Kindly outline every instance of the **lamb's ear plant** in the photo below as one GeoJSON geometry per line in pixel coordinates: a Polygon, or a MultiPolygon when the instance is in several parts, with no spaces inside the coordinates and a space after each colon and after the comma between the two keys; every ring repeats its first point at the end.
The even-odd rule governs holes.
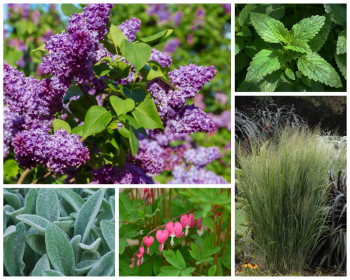
{"type": "Polygon", "coordinates": [[[115,230],[114,201],[115,189],[81,189],[77,188],[71,189],[4,189],[4,196],[4,276],[115,276],[115,230]]]}
{"type": "MultiPolygon", "coordinates": [[[[283,5],[263,5],[248,4],[240,12],[236,26],[236,47],[235,52],[236,64],[236,83],[238,87],[237,91],[251,92],[255,91],[270,92],[277,91],[281,92],[312,91],[346,91],[346,8],[341,4],[324,4],[324,12],[320,15],[314,15],[303,18],[298,23],[284,15],[285,9],[283,5]],[[284,21],[291,29],[286,28],[284,21]],[[246,73],[242,71],[248,66],[246,73]],[[333,34],[337,34],[338,39],[336,39],[333,34]],[[291,21],[296,23],[291,25],[291,21]],[[345,80],[341,80],[342,75],[345,80]]],[[[296,7],[304,5],[285,5],[288,11],[294,6],[296,19],[298,15],[296,7]]],[[[295,16],[288,13],[289,17],[295,16]]]]}

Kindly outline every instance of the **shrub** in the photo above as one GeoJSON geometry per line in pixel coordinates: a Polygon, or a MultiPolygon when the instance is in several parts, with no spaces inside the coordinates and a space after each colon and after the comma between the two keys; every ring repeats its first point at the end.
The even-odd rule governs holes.
{"type": "Polygon", "coordinates": [[[4,207],[4,251],[3,255],[4,263],[4,276],[115,276],[115,202],[114,189],[66,189],[62,188],[56,189],[32,189],[4,189],[4,199],[6,203],[4,207]]]}

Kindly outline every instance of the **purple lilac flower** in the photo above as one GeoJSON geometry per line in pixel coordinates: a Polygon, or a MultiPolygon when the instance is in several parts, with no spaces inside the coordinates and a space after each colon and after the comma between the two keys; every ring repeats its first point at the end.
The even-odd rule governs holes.
{"type": "Polygon", "coordinates": [[[20,14],[20,15],[24,21],[28,20],[28,19],[30,15],[30,5],[28,4],[8,4],[8,10],[9,8],[8,17],[11,18],[12,16],[12,12],[20,14]]]}
{"type": "Polygon", "coordinates": [[[127,20],[118,26],[122,32],[127,38],[130,42],[133,42],[136,38],[136,33],[140,30],[141,22],[138,18],[132,18],[129,20],[127,20]]]}
{"type": "Polygon", "coordinates": [[[198,8],[196,13],[195,18],[193,21],[193,25],[191,26],[191,30],[193,31],[199,28],[203,28],[205,24],[205,9],[203,7],[199,7],[201,8],[198,8]]]}
{"type": "Polygon", "coordinates": [[[221,4],[224,9],[226,14],[230,14],[231,12],[231,4],[230,4],[224,3],[226,4],[221,4]]]}
{"type": "Polygon", "coordinates": [[[184,159],[185,159],[187,163],[192,163],[195,165],[199,167],[203,167],[215,160],[219,158],[220,158],[220,151],[218,147],[214,146],[212,147],[207,148],[203,147],[200,147],[196,149],[192,149],[188,150],[184,153],[184,159]]]}
{"type": "Polygon", "coordinates": [[[159,63],[163,68],[168,67],[172,64],[172,59],[170,55],[166,52],[162,52],[153,48],[152,49],[151,55],[149,60],[153,60],[159,63]]]}
{"type": "Polygon", "coordinates": [[[137,154],[133,157],[135,165],[140,167],[141,168],[147,173],[154,175],[158,174],[162,172],[164,168],[164,164],[162,160],[157,154],[152,152],[152,150],[148,149],[142,149],[142,148],[138,150],[137,154]]]}
{"type": "Polygon", "coordinates": [[[86,31],[90,33],[90,37],[96,41],[99,40],[103,40],[108,31],[106,27],[106,23],[108,23],[111,10],[113,8],[113,4],[88,4],[84,9],[83,13],[77,14],[73,14],[69,20],[69,24],[67,25],[67,29],[71,34],[80,31],[86,31]]]}
{"type": "Polygon", "coordinates": [[[158,18],[157,23],[158,25],[165,24],[170,20],[170,12],[167,10],[163,10],[158,13],[158,18]]]}
{"type": "Polygon", "coordinates": [[[70,134],[66,131],[62,129],[55,131],[54,135],[49,135],[49,128],[50,127],[38,124],[31,129],[22,131],[18,133],[13,141],[13,144],[16,155],[16,159],[19,165],[29,168],[34,167],[38,164],[44,164],[53,172],[62,174],[71,167],[76,168],[80,165],[85,163],[89,158],[89,150],[79,140],[79,136],[74,134],[70,134]]]}
{"type": "Polygon", "coordinates": [[[173,38],[173,39],[166,43],[166,45],[164,47],[164,51],[167,52],[171,53],[175,53],[180,43],[180,40],[177,38],[173,38]]]}
{"type": "Polygon", "coordinates": [[[231,112],[230,110],[226,110],[219,115],[215,115],[211,113],[209,113],[209,115],[213,120],[217,128],[222,127],[227,128],[230,132],[231,130],[231,112]]]}
{"type": "Polygon", "coordinates": [[[106,165],[102,168],[98,170],[92,172],[94,177],[92,183],[95,184],[153,184],[155,183],[152,177],[148,176],[144,170],[138,166],[134,165],[135,164],[126,161],[124,166],[121,170],[118,166],[112,166],[106,165]]]}
{"type": "Polygon", "coordinates": [[[184,165],[178,165],[180,166],[175,166],[175,167],[172,173],[174,177],[172,181],[169,182],[169,184],[227,184],[227,181],[221,176],[216,175],[214,172],[205,170],[205,169],[194,166],[190,166],[189,168],[184,165]]]}
{"type": "Polygon", "coordinates": [[[193,34],[188,34],[187,38],[187,42],[191,47],[194,43],[194,39],[193,34]]]}
{"type": "Polygon", "coordinates": [[[25,122],[23,117],[16,113],[11,112],[8,107],[4,107],[3,116],[4,117],[3,124],[3,132],[4,142],[3,153],[3,157],[7,157],[8,153],[9,155],[11,144],[12,146],[12,141],[18,132],[23,130],[24,128],[23,126],[25,122]]]}
{"type": "Polygon", "coordinates": [[[215,129],[215,125],[212,119],[208,115],[193,105],[187,105],[179,110],[178,113],[167,121],[167,126],[172,133],[179,133],[192,134],[196,132],[211,132],[215,129]]]}
{"type": "Polygon", "coordinates": [[[165,4],[148,4],[149,7],[146,11],[147,14],[150,15],[158,15],[159,12],[164,11],[167,7],[167,5],[165,4]]]}
{"type": "Polygon", "coordinates": [[[202,94],[196,94],[196,96],[195,96],[193,101],[194,103],[199,109],[204,110],[205,110],[206,106],[207,105],[203,102],[204,98],[204,95],[202,94]]]}
{"type": "Polygon", "coordinates": [[[17,50],[22,51],[26,51],[27,49],[27,47],[25,43],[22,39],[12,38],[11,37],[8,41],[8,46],[13,47],[17,50]]]}
{"type": "Polygon", "coordinates": [[[39,11],[38,10],[34,10],[32,14],[32,20],[35,25],[37,25],[39,23],[39,19],[41,15],[39,11]]]}
{"type": "Polygon", "coordinates": [[[227,103],[228,97],[227,95],[221,92],[217,92],[216,94],[215,92],[215,99],[218,103],[225,104],[227,103]]]}
{"type": "Polygon", "coordinates": [[[178,11],[172,15],[172,19],[174,24],[174,27],[177,27],[181,21],[183,16],[183,12],[182,11],[178,11]]]}

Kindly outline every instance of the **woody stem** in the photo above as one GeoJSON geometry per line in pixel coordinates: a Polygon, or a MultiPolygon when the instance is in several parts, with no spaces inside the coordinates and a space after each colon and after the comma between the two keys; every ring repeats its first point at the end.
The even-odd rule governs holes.
{"type": "MultiPolygon", "coordinates": [[[[149,232],[145,237],[148,237],[149,235],[163,227],[165,227],[166,224],[171,222],[184,215],[186,215],[195,211],[196,211],[198,210],[195,209],[191,210],[172,219],[165,224],[162,225],[149,232]]],[[[135,256],[138,253],[143,244],[143,238],[139,248],[134,254],[135,256]]]]}

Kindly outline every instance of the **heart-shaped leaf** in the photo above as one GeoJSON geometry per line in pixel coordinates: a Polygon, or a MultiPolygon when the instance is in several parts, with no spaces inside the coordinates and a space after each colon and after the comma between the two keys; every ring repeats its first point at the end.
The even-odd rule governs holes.
{"type": "Polygon", "coordinates": [[[84,137],[82,138],[85,138],[91,135],[102,132],[107,126],[111,119],[112,115],[111,116],[111,111],[107,111],[104,107],[99,107],[101,106],[93,105],[88,111],[85,117],[83,129],[83,133],[84,137]]]}
{"type": "Polygon", "coordinates": [[[146,100],[139,105],[139,106],[135,107],[135,109],[132,113],[134,117],[144,128],[151,129],[155,129],[159,128],[164,129],[156,107],[153,100],[151,99],[146,99],[146,100]]]}
{"type": "Polygon", "coordinates": [[[61,128],[69,132],[70,133],[71,133],[71,129],[70,125],[66,122],[62,120],[58,119],[56,119],[53,121],[53,125],[54,131],[59,130],[61,128]]]}
{"type": "Polygon", "coordinates": [[[132,99],[136,102],[142,102],[146,97],[148,93],[145,89],[141,88],[140,87],[136,88],[132,91],[128,88],[124,86],[121,89],[121,93],[125,96],[132,99]]]}
{"type": "Polygon", "coordinates": [[[128,98],[124,100],[120,98],[115,96],[111,96],[110,99],[111,104],[116,112],[118,116],[119,116],[128,112],[132,111],[135,107],[135,103],[133,99],[128,98]]]}
{"type": "Polygon", "coordinates": [[[69,17],[74,14],[80,13],[84,11],[83,10],[82,8],[79,8],[72,4],[62,4],[61,9],[63,14],[69,17]]]}
{"type": "Polygon", "coordinates": [[[144,43],[130,43],[128,40],[124,39],[121,44],[122,55],[123,55],[128,62],[134,65],[135,69],[135,70],[136,75],[143,66],[148,62],[151,54],[152,48],[148,45],[144,43]]]}

